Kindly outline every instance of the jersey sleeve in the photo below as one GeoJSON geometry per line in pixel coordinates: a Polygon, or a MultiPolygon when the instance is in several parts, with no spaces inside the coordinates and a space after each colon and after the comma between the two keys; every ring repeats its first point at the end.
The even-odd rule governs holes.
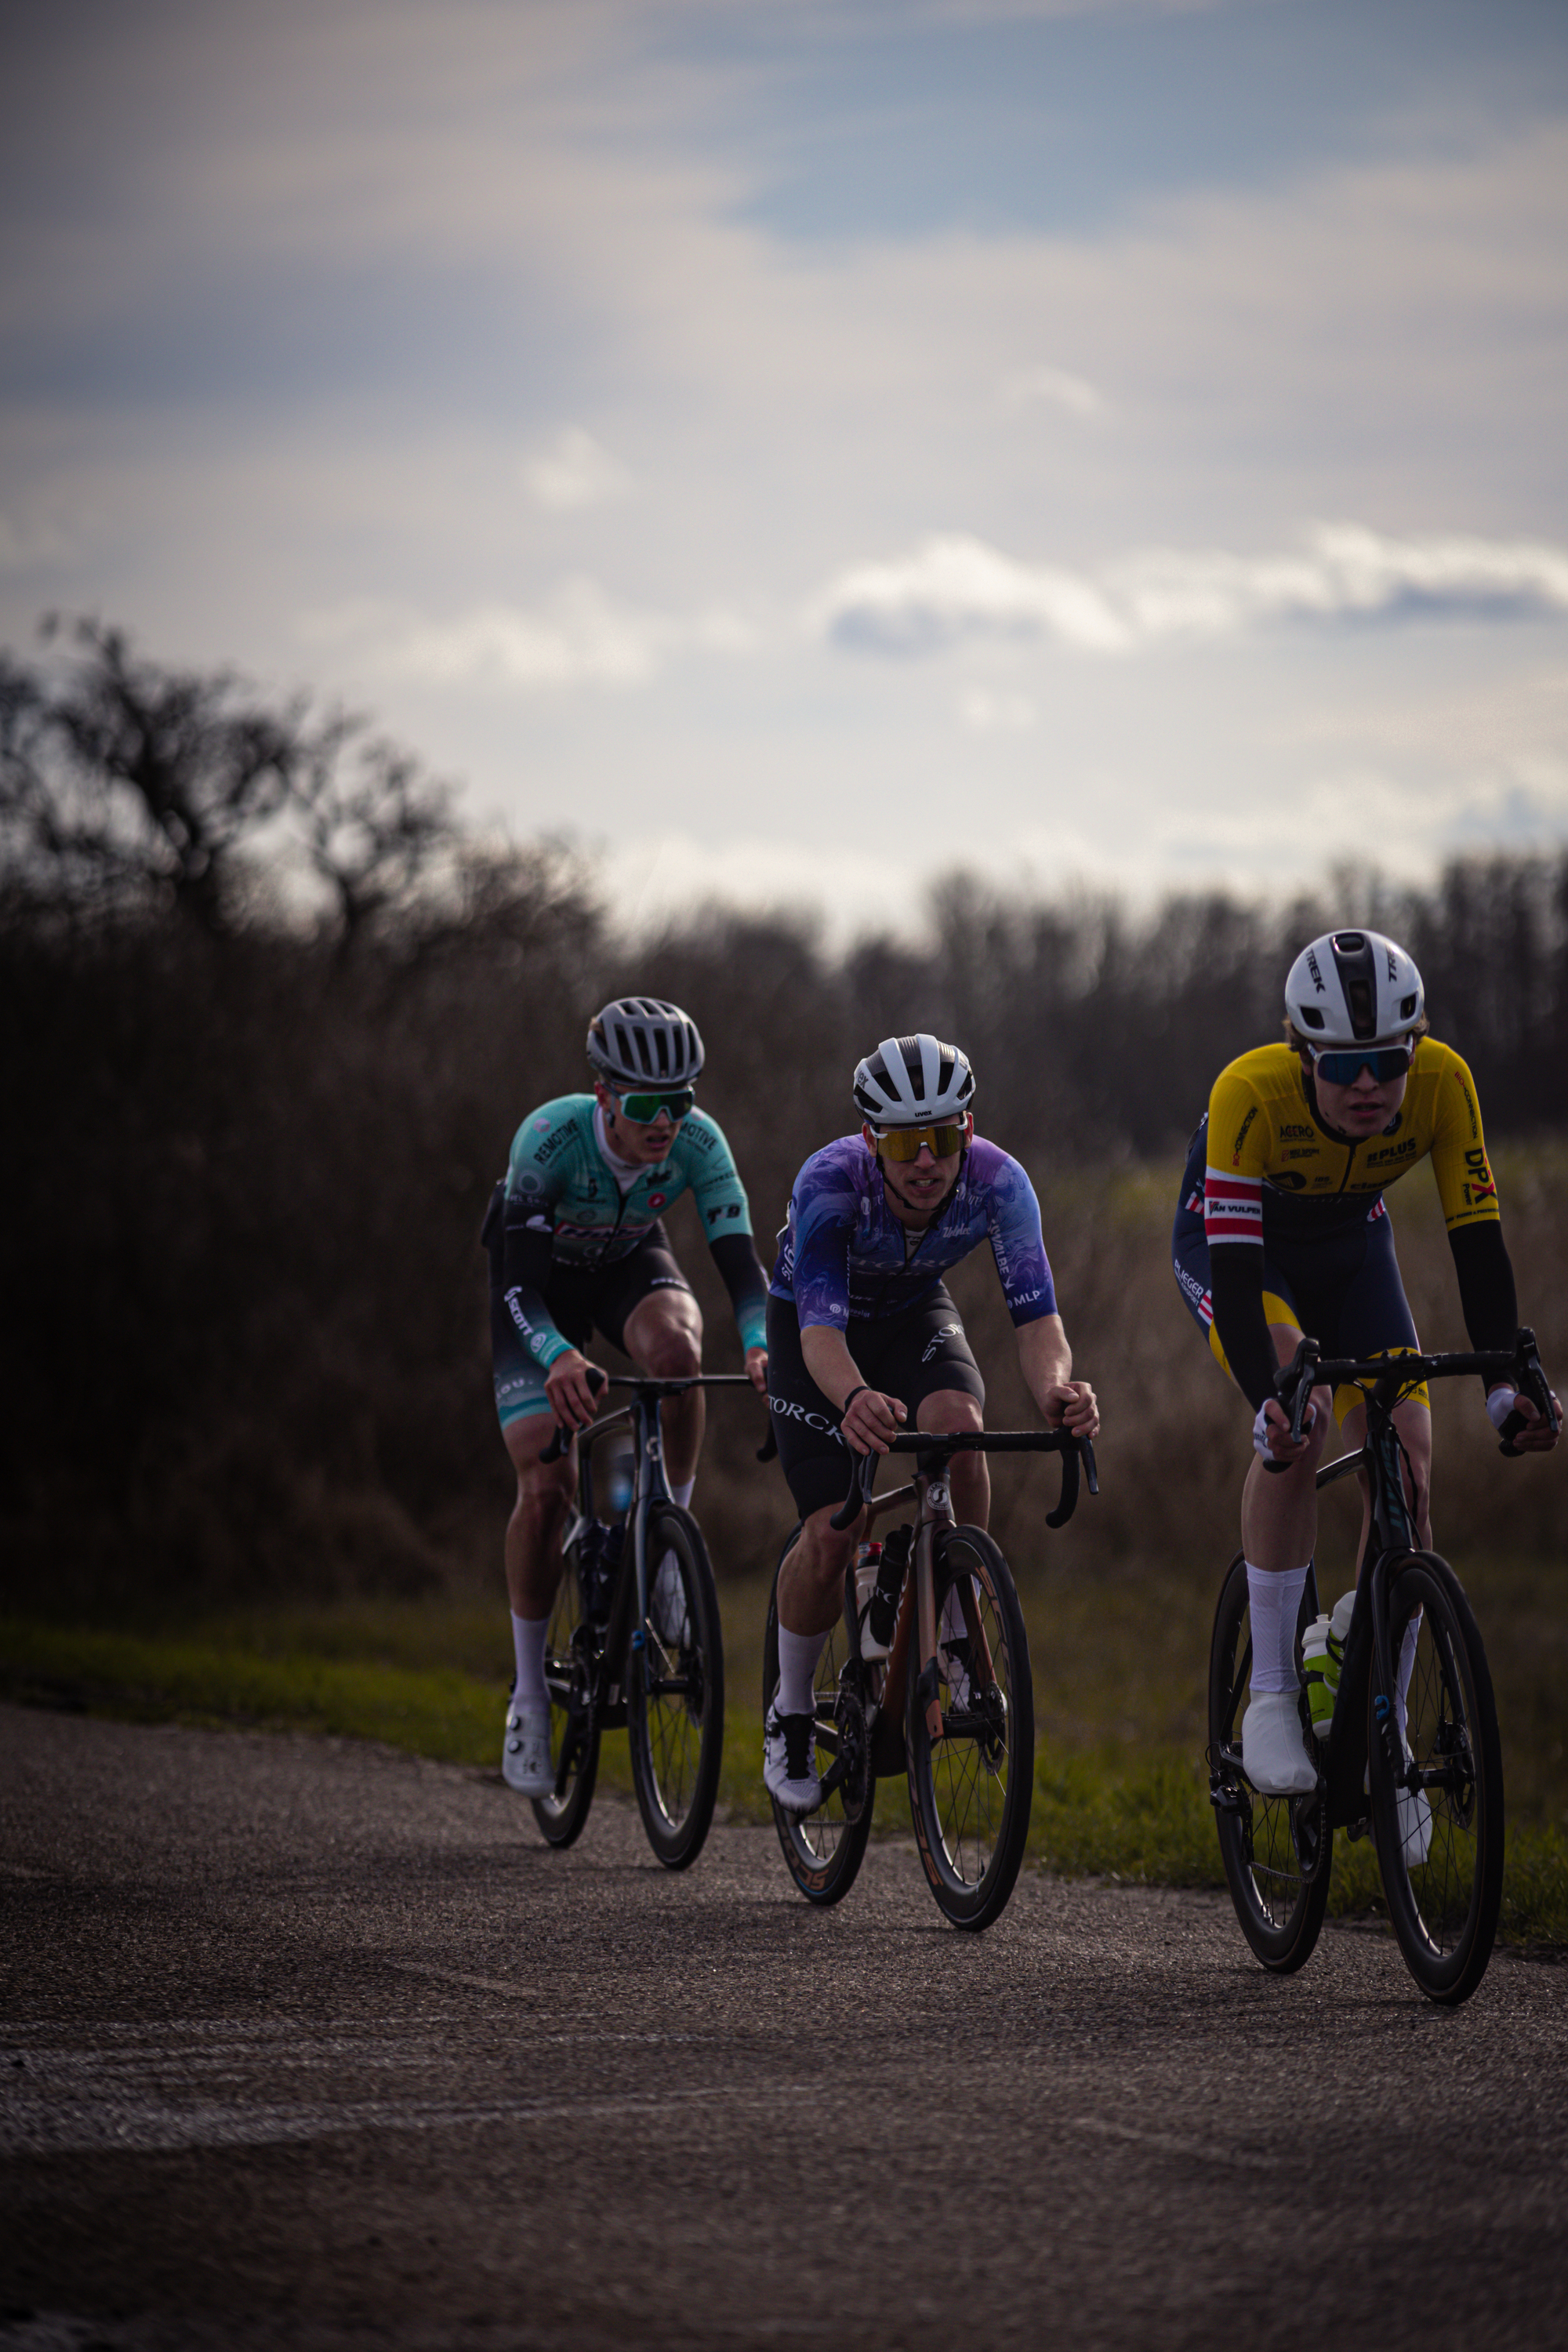
{"type": "Polygon", "coordinates": [[[683,1122],[673,1156],[686,1178],[710,1244],[721,1236],[749,1236],[752,1233],[747,1197],[726,1138],[715,1120],[694,1109],[683,1122]]]}
{"type": "Polygon", "coordinates": [[[526,1348],[544,1370],[572,1345],[550,1318],[543,1294],[551,1259],[563,1129],[548,1106],[524,1121],[512,1140],[502,1211],[501,1295],[526,1348]]]}
{"type": "Polygon", "coordinates": [[[805,1163],[795,1181],[791,1203],[794,1241],[792,1286],[800,1327],[826,1326],[844,1330],[849,1319],[848,1274],[850,1248],[858,1215],[858,1198],[847,1174],[822,1153],[805,1163]]]}
{"type": "Polygon", "coordinates": [[[743,1350],[765,1346],[765,1279],[754,1255],[747,1197],[726,1139],[716,1122],[705,1114],[694,1110],[682,1124],[675,1155],[689,1187],[710,1253],[729,1293],[743,1350]],[[747,1244],[743,1250],[729,1246],[736,1242],[747,1244]]]}
{"type": "Polygon", "coordinates": [[[1438,1046],[1443,1061],[1434,1117],[1431,1158],[1447,1232],[1500,1220],[1500,1207],[1486,1147],[1477,1096],[1470,1070],[1459,1055],[1447,1047],[1438,1046]]]}
{"type": "Polygon", "coordinates": [[[1211,1093],[1207,1128],[1208,1142],[1204,1190],[1205,1231],[1208,1245],[1250,1243],[1261,1248],[1263,1238],[1262,1183],[1267,1157],[1268,1121],[1251,1082],[1230,1068],[1221,1073],[1211,1093]]]}
{"type": "Polygon", "coordinates": [[[1008,1311],[1016,1328],[1058,1312],[1054,1283],[1045,1248],[1037,1197],[1025,1169],[1009,1155],[1003,1153],[991,1184],[987,1217],[988,1234],[1008,1311]]]}

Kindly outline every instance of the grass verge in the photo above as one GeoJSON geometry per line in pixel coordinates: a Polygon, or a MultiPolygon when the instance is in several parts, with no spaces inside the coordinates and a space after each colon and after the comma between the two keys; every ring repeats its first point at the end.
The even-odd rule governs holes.
{"type": "MultiPolygon", "coordinates": [[[[353,1655],[364,1629],[272,1619],[262,1643],[252,1627],[211,1627],[203,1639],[79,1629],[27,1620],[0,1620],[0,1696],[132,1721],[274,1728],[374,1740],[435,1759],[495,1770],[505,1680],[466,1664],[407,1664],[413,1639],[404,1640],[378,1616],[380,1656],[353,1655]]],[[[1204,1766],[1186,1749],[1113,1747],[1084,1752],[1048,1740],[1038,1747],[1028,1853],[1035,1864],[1058,1873],[1194,1887],[1223,1886],[1204,1766]]],[[[1568,1835],[1555,1822],[1510,1822],[1500,1935],[1510,1943],[1541,1948],[1568,1948],[1568,1835]]],[[[761,1784],[761,1710],[735,1697],[731,1682],[720,1801],[731,1820],[764,1822],[772,1817],[761,1784]]],[[[1339,1833],[1331,1910],[1338,1916],[1375,1916],[1383,1910],[1374,1857],[1368,1843],[1352,1845],[1339,1833]]],[[[600,1785],[629,1794],[632,1783],[625,1731],[605,1736],[600,1785]]],[[[877,1828],[887,1833],[910,1829],[902,1780],[884,1781],[878,1790],[877,1828]]]]}

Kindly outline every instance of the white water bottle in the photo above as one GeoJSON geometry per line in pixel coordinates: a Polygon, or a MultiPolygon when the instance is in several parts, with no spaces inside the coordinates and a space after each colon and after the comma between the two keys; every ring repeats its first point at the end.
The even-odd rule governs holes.
{"type": "Polygon", "coordinates": [[[876,1640],[870,1622],[871,1605],[877,1591],[882,1562],[882,1544],[879,1541],[867,1541],[858,1548],[855,1567],[856,1589],[856,1610],[859,1629],[861,1657],[868,1662],[883,1659],[889,1655],[889,1643],[876,1640]]]}

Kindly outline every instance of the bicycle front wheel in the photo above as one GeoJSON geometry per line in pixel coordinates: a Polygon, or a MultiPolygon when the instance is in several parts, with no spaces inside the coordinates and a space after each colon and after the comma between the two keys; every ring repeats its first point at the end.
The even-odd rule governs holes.
{"type": "Polygon", "coordinates": [[[1389,1650],[1398,1680],[1405,1680],[1404,1740],[1406,1762],[1404,1786],[1394,1782],[1373,1705],[1368,1738],[1373,1832],[1391,1918],[1408,1968],[1422,1990],[1436,2002],[1458,2006],[1479,1985],[1490,1958],[1500,1903],[1504,1853],[1504,1798],[1500,1740],[1489,1674],[1479,1630],[1458,1577],[1437,1555],[1411,1552],[1389,1563],[1385,1571],[1389,1650]]]}
{"type": "MultiPolygon", "coordinates": [[[[773,1821],[788,1867],[799,1890],[814,1904],[825,1906],[839,1901],[851,1887],[865,1854],[871,1827],[875,1791],[863,1706],[848,1654],[847,1633],[842,1617],[827,1637],[816,1671],[814,1693],[816,1757],[819,1770],[829,1773],[842,1758],[845,1774],[816,1811],[802,1816],[773,1801],[773,1821]]],[[[763,1700],[764,1717],[778,1684],[777,1572],[764,1629],[763,1700]]],[[[800,1534],[797,1527],[784,1545],[780,1566],[800,1534]]]]}
{"type": "MultiPolygon", "coordinates": [[[[1324,1781],[1312,1792],[1293,1798],[1263,1795],[1253,1789],[1242,1768],[1240,1717],[1250,1677],[1252,1655],[1247,1566],[1238,1553],[1222,1584],[1211,1643],[1208,1706],[1210,1782],[1223,1864],[1238,1921],[1254,1953],[1268,1970],[1288,1974],[1302,1966],[1315,1947],[1326,1912],[1332,1857],[1324,1781]]],[[[1297,1637],[1297,1656],[1310,1603],[1304,1594],[1297,1637]]]]}
{"type": "Polygon", "coordinates": [[[575,1550],[568,1552],[547,1629],[544,1669],[551,1706],[551,1756],[556,1777],[553,1793],[532,1801],[535,1820],[547,1841],[559,1848],[572,1844],[582,1832],[593,1799],[599,1759],[600,1729],[595,1700],[597,1652],[596,1633],[584,1611],[575,1550]]]}
{"type": "Polygon", "coordinates": [[[997,1918],[1016,1883],[1027,1836],[1035,1774],[1032,1684],[1026,1633],[1011,1572],[995,1542],[978,1528],[960,1527],[937,1538],[936,1596],[939,1623],[936,1696],[942,1706],[942,1730],[933,1740],[928,1722],[927,1699],[911,1663],[906,1698],[906,1749],[910,1803],[921,1857],[936,1901],[950,1921],[976,1931],[997,1918]],[[961,1597],[966,1581],[973,1606],[965,1612],[961,1597]]]}
{"type": "Polygon", "coordinates": [[[656,1505],[650,1513],[647,1530],[648,1605],[629,1674],[627,1720],[635,1789],[647,1837],[660,1861],[672,1870],[688,1866],[700,1853],[712,1821],[721,1762],[724,1700],[722,1649],[718,1599],[704,1540],[697,1522],[678,1505],[656,1505]]]}

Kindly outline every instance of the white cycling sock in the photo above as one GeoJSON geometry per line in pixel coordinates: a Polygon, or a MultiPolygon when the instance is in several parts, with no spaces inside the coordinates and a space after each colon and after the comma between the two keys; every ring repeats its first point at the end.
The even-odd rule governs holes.
{"type": "Polygon", "coordinates": [[[692,1477],[683,1482],[670,1482],[670,1489],[673,1499],[678,1506],[684,1509],[689,1509],[695,1484],[695,1473],[692,1477]]]}
{"type": "Polygon", "coordinates": [[[1309,1564],[1281,1572],[1264,1571],[1247,1562],[1252,1643],[1251,1690],[1261,1693],[1295,1692],[1300,1686],[1295,1662],[1295,1635],[1309,1564]]]}
{"type": "Polygon", "coordinates": [[[1407,1716],[1407,1696],[1424,1612],[1417,1608],[1406,1624],[1396,1668],[1395,1711],[1397,1726],[1402,1740],[1405,1738],[1407,1716]]]}
{"type": "Polygon", "coordinates": [[[548,1703],[548,1691],[543,1670],[548,1619],[528,1620],[511,1612],[516,1667],[514,1696],[518,1701],[534,1704],[548,1703]]]}
{"type": "Polygon", "coordinates": [[[815,1713],[814,1679],[816,1666],[827,1639],[826,1632],[809,1634],[795,1634],[780,1626],[778,1632],[780,1677],[775,1703],[780,1715],[815,1713]]]}

